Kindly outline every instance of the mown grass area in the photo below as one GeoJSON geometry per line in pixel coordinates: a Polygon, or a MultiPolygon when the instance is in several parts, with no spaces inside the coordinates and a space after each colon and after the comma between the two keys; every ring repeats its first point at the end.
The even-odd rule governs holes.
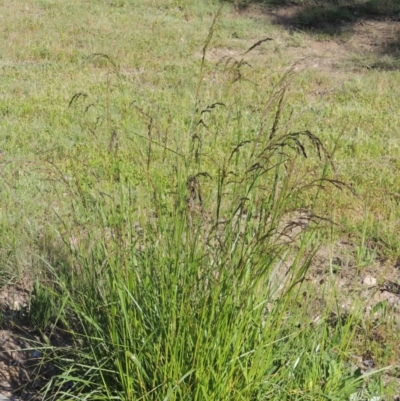
{"type": "Polygon", "coordinates": [[[393,264],[398,256],[399,213],[398,208],[399,168],[397,71],[298,69],[290,55],[291,48],[307,48],[307,34],[291,34],[269,23],[262,15],[238,15],[232,7],[212,1],[122,1],[23,1],[0,4],[2,93],[0,100],[2,161],[1,248],[1,274],[3,282],[30,282],[34,288],[29,321],[49,342],[41,351],[60,369],[43,390],[46,399],[131,400],[354,400],[394,394],[379,372],[365,373],[354,358],[370,352],[379,368],[399,363],[398,336],[392,310],[382,304],[369,315],[355,296],[351,310],[342,310],[331,262],[325,280],[334,283],[320,288],[309,276],[318,250],[349,236],[358,262],[351,268],[359,275],[377,259],[393,264]],[[66,348],[50,346],[53,333],[65,333],[66,348]]]}

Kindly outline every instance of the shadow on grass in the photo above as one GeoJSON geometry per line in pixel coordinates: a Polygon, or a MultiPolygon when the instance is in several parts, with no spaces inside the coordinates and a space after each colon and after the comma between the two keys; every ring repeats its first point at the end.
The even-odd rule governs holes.
{"type": "MultiPolygon", "coordinates": [[[[400,26],[396,26],[400,19],[400,0],[297,0],[291,1],[287,0],[233,0],[239,10],[244,11],[252,5],[258,5],[257,9],[262,13],[272,14],[274,23],[282,26],[291,31],[301,31],[319,37],[324,36],[346,41],[357,31],[368,43],[369,51],[360,58],[360,65],[370,69],[389,70],[400,70],[400,26]]],[[[363,46],[359,46],[361,51],[363,46]]]]}
{"type": "Polygon", "coordinates": [[[277,20],[285,25],[289,24],[312,32],[336,35],[341,33],[344,24],[354,24],[363,23],[364,20],[369,20],[400,21],[400,1],[396,0],[375,0],[359,1],[349,0],[345,1],[321,0],[316,0],[312,2],[283,2],[269,1],[257,2],[263,4],[292,10],[277,20]]]}

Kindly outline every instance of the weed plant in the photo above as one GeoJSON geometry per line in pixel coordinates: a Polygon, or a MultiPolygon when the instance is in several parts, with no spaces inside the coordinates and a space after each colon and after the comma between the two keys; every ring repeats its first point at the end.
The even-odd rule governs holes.
{"type": "MultiPolygon", "coordinates": [[[[68,220],[60,216],[64,231],[59,233],[64,242],[65,261],[55,270],[50,270],[63,303],[61,315],[64,327],[81,344],[74,353],[54,361],[63,372],[48,383],[45,394],[49,398],[91,400],[289,400],[346,399],[363,387],[361,373],[346,364],[357,316],[333,324],[323,315],[315,322],[302,311],[302,285],[318,244],[317,228],[323,217],[315,212],[325,187],[341,188],[346,185],[333,177],[332,157],[319,138],[308,131],[288,130],[290,116],[285,109],[285,93],[291,80],[292,70],[283,75],[267,95],[256,116],[241,101],[243,91],[255,90],[246,80],[246,60],[226,60],[211,66],[205,59],[217,17],[209,33],[194,90],[192,110],[168,109],[162,112],[184,123],[185,132],[176,143],[172,124],[161,127],[153,107],[140,98],[129,105],[129,113],[116,109],[107,94],[102,127],[95,127],[83,116],[81,129],[94,137],[93,144],[75,150],[69,162],[51,162],[48,170],[65,208],[69,209],[68,220]],[[133,129],[129,118],[135,112],[143,122],[133,129]],[[308,174],[298,176],[299,166],[308,166],[308,174]]],[[[110,65],[110,80],[106,90],[121,90],[117,65],[108,55],[98,54],[97,58],[110,65]]],[[[70,108],[85,98],[79,92],[71,99],[70,108]]]]}

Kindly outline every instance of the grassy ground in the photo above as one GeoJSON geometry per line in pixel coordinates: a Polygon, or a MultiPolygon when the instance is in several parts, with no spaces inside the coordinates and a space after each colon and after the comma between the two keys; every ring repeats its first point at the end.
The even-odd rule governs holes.
{"type": "Polygon", "coordinates": [[[0,4],[2,93],[0,99],[2,161],[0,175],[2,181],[0,271],[3,283],[22,283],[34,293],[28,315],[30,325],[48,342],[43,352],[59,370],[44,389],[47,397],[60,399],[187,400],[323,400],[369,399],[396,394],[396,368],[399,358],[396,304],[373,296],[368,308],[359,292],[360,277],[371,276],[381,284],[388,270],[395,282],[399,251],[400,150],[397,137],[399,92],[396,59],[391,57],[391,69],[367,68],[380,60],[379,52],[352,51],[314,69],[308,57],[300,58],[310,47],[327,46],[331,39],[274,25],[265,10],[257,7],[238,13],[233,6],[212,1],[149,0],[49,1],[22,0],[0,4]],[[52,335],[63,333],[67,347],[50,347],[52,335]],[[391,376],[383,376],[378,369],[390,366],[391,376]],[[367,372],[366,361],[371,361],[377,371],[367,372]],[[339,256],[338,243],[346,245],[339,256]]]}

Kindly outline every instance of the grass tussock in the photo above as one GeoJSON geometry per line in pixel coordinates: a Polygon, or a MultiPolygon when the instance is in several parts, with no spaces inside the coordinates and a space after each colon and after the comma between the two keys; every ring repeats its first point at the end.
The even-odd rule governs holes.
{"type": "MultiPolygon", "coordinates": [[[[185,121],[187,128],[179,144],[169,141],[172,133],[166,132],[160,137],[157,118],[142,98],[130,105],[129,116],[137,112],[146,128],[143,134],[128,136],[116,116],[121,111],[106,102],[103,128],[91,128],[85,115],[89,106],[83,105],[82,129],[94,138],[90,159],[88,148],[77,149],[69,161],[50,164],[49,170],[70,218],[59,217],[65,229],[59,233],[69,252],[64,272],[53,270],[57,292],[64,301],[58,318],[73,337],[80,339],[80,346],[62,366],[63,372],[48,383],[47,391],[58,399],[68,399],[75,393],[86,399],[144,399],[208,400],[249,399],[290,399],[330,397],[343,399],[361,389],[362,378],[345,364],[357,319],[356,314],[344,323],[331,326],[325,316],[315,323],[305,320],[297,306],[302,304],[301,288],[318,245],[315,230],[325,218],[317,213],[321,195],[329,188],[336,190],[346,189],[346,184],[335,178],[332,157],[320,139],[309,131],[289,131],[290,118],[285,109],[285,94],[291,82],[291,69],[279,79],[257,114],[248,121],[246,108],[240,101],[243,91],[252,90],[246,85],[245,60],[213,66],[205,62],[206,49],[211,37],[212,29],[204,47],[193,112],[186,115],[184,110],[167,109],[162,112],[185,121]],[[222,83],[216,87],[207,83],[211,78],[222,83]],[[300,177],[297,172],[306,165],[307,173],[300,177]]],[[[76,93],[68,104],[70,108],[87,100],[83,93],[76,93]]]]}

